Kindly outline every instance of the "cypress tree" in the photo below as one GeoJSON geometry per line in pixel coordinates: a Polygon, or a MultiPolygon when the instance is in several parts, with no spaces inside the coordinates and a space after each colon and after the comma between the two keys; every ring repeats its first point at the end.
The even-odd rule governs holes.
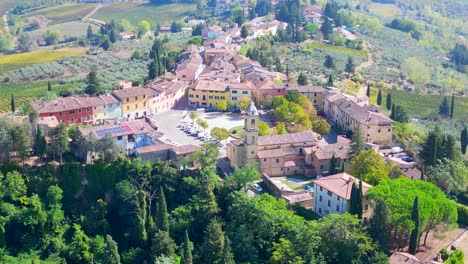
{"type": "Polygon", "coordinates": [[[425,141],[422,145],[422,149],[420,152],[420,156],[424,161],[424,165],[432,166],[436,165],[437,158],[438,160],[440,156],[440,155],[439,151],[442,140],[442,136],[440,130],[438,126],[436,126],[433,130],[429,131],[428,135],[425,141]]]}
{"type": "Polygon", "coordinates": [[[363,207],[363,192],[362,181],[362,177],[360,177],[358,190],[357,197],[357,202],[356,206],[358,219],[362,219],[363,207]]]}
{"type": "Polygon", "coordinates": [[[324,66],[329,69],[334,69],[335,67],[335,63],[333,57],[329,55],[327,55],[325,59],[324,66]]]}
{"type": "Polygon", "coordinates": [[[332,75],[330,74],[328,79],[327,86],[332,87],[334,86],[333,79],[332,75]]]}
{"type": "Polygon", "coordinates": [[[456,145],[456,140],[454,136],[450,135],[446,135],[442,138],[442,142],[440,146],[440,159],[446,158],[452,160],[454,160],[455,159],[457,154],[456,145]]]}
{"type": "Polygon", "coordinates": [[[392,106],[392,97],[391,93],[388,93],[386,99],[386,106],[387,110],[391,110],[392,106]]]}
{"type": "Polygon", "coordinates": [[[391,113],[390,117],[392,120],[396,120],[396,119],[395,104],[393,104],[391,109],[391,113]]]}
{"type": "Polygon", "coordinates": [[[42,158],[45,153],[47,145],[46,146],[46,142],[42,128],[38,125],[37,127],[37,131],[34,143],[34,151],[35,155],[41,158],[42,158]]]}
{"type": "Polygon", "coordinates": [[[203,242],[201,250],[202,256],[202,263],[218,263],[222,262],[223,256],[223,252],[225,244],[224,232],[222,231],[222,227],[220,222],[215,218],[209,223],[205,232],[204,242],[203,242]]]}
{"type": "Polygon", "coordinates": [[[352,186],[350,200],[350,204],[349,213],[353,215],[357,215],[358,213],[358,206],[357,206],[359,201],[358,194],[358,187],[355,182],[354,182],[352,186]]]}
{"type": "Polygon", "coordinates": [[[390,231],[391,233],[392,225],[391,214],[385,201],[379,198],[376,203],[375,209],[372,217],[369,222],[368,232],[372,239],[377,242],[379,246],[382,251],[388,254],[391,248],[391,241],[392,237],[390,231]]]}
{"type": "Polygon", "coordinates": [[[420,212],[419,207],[418,196],[416,196],[414,200],[411,218],[414,223],[415,226],[411,233],[410,237],[409,246],[409,253],[414,254],[418,251],[419,247],[419,239],[421,231],[420,228],[420,212]]]}
{"type": "Polygon", "coordinates": [[[352,73],[354,72],[355,68],[354,62],[352,58],[350,57],[349,56],[347,62],[345,66],[345,71],[351,74],[352,73]]]}
{"type": "Polygon", "coordinates": [[[111,43],[115,43],[117,40],[117,38],[115,30],[111,30],[109,33],[109,39],[111,43]]]}
{"type": "Polygon", "coordinates": [[[191,250],[191,243],[189,239],[188,233],[187,229],[185,232],[185,236],[183,246],[183,251],[182,258],[181,262],[184,264],[192,264],[193,262],[193,258],[191,250]]]}
{"type": "Polygon", "coordinates": [[[14,96],[15,95],[11,94],[11,109],[12,113],[14,113],[16,108],[15,107],[15,101],[14,96]]]}
{"type": "Polygon", "coordinates": [[[307,76],[301,72],[299,76],[298,77],[297,83],[300,85],[307,85],[308,83],[307,76]]]}
{"type": "Polygon", "coordinates": [[[52,90],[52,85],[50,81],[48,81],[48,88],[47,88],[50,93],[52,90]]]}
{"type": "Polygon", "coordinates": [[[289,73],[290,75],[289,70],[289,66],[287,63],[286,68],[286,75],[289,79],[289,73]]]}
{"type": "Polygon", "coordinates": [[[333,154],[331,159],[330,162],[330,168],[329,172],[331,175],[336,174],[336,165],[337,161],[334,154],[333,154]]]}
{"type": "Polygon", "coordinates": [[[241,27],[241,37],[245,39],[246,38],[248,37],[248,31],[245,25],[241,27]]]}
{"type": "Polygon", "coordinates": [[[369,82],[367,85],[367,88],[366,95],[369,99],[370,97],[371,87],[369,82]]]}
{"type": "Polygon", "coordinates": [[[92,28],[90,24],[87,29],[87,38],[88,40],[92,38],[94,34],[92,28]]]}
{"type": "Polygon", "coordinates": [[[439,107],[439,114],[443,116],[449,116],[450,112],[449,106],[448,102],[447,97],[444,97],[444,98],[440,106],[439,107]]]}
{"type": "Polygon", "coordinates": [[[99,80],[97,76],[97,72],[95,68],[93,68],[88,75],[87,80],[87,85],[84,92],[90,95],[95,95],[100,93],[101,92],[101,88],[99,80]]]}
{"type": "Polygon", "coordinates": [[[466,150],[468,145],[468,128],[465,126],[463,130],[461,132],[461,136],[460,140],[461,144],[461,151],[464,155],[466,154],[466,150]]]}
{"type": "Polygon", "coordinates": [[[227,235],[225,235],[225,238],[223,252],[223,264],[235,264],[234,257],[231,246],[231,242],[227,235]]]}
{"type": "Polygon", "coordinates": [[[118,246],[116,242],[114,241],[110,235],[106,235],[106,242],[105,240],[106,246],[104,250],[104,254],[103,257],[104,257],[106,261],[105,263],[114,264],[120,264],[120,256],[118,250],[118,246]]]}
{"type": "Polygon", "coordinates": [[[382,95],[381,90],[380,88],[377,96],[377,105],[381,106],[382,102],[382,95]]]}
{"type": "Polygon", "coordinates": [[[450,119],[453,119],[454,112],[455,102],[455,97],[453,91],[452,93],[452,97],[451,106],[450,115],[450,119]]]}
{"type": "Polygon", "coordinates": [[[163,187],[160,187],[158,199],[158,206],[156,224],[157,228],[162,231],[169,231],[169,226],[168,213],[166,201],[164,192],[162,188],[163,187]]]}

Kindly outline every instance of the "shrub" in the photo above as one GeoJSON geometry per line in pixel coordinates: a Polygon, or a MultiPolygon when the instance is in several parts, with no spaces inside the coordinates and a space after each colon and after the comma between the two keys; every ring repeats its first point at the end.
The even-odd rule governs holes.
{"type": "Polygon", "coordinates": [[[468,226],[468,206],[463,206],[465,205],[459,204],[457,203],[458,220],[457,223],[461,225],[468,226]]]}

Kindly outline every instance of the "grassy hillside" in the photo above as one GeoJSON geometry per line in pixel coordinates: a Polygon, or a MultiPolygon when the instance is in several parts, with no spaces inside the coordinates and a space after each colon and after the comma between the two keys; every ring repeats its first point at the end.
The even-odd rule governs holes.
{"type": "MultiPolygon", "coordinates": [[[[442,103],[444,96],[438,95],[418,94],[400,90],[382,90],[382,107],[386,108],[386,96],[389,91],[392,95],[392,103],[401,105],[405,107],[411,116],[422,118],[425,118],[437,115],[439,110],[439,105],[442,103]]],[[[468,97],[456,97],[455,102],[455,110],[454,119],[463,122],[468,122],[468,97]]],[[[378,94],[378,88],[372,88],[370,102],[376,105],[377,92],[378,94]]]]}
{"type": "Polygon", "coordinates": [[[58,24],[67,22],[80,20],[82,18],[94,9],[96,5],[94,4],[64,4],[62,5],[54,6],[37,10],[32,12],[28,13],[28,17],[29,16],[41,15],[52,21],[48,25],[58,24]]]}
{"type": "Polygon", "coordinates": [[[103,21],[109,21],[112,19],[119,21],[124,18],[130,21],[133,25],[137,25],[138,22],[142,20],[148,20],[154,25],[158,24],[163,25],[169,25],[173,21],[182,21],[187,17],[189,13],[195,11],[195,5],[187,4],[176,4],[158,5],[150,4],[128,3],[116,3],[103,7],[91,17],[103,21]]]}
{"type": "Polygon", "coordinates": [[[65,57],[79,55],[83,54],[85,50],[57,50],[55,51],[36,51],[32,52],[0,56],[0,74],[5,72],[14,70],[19,69],[25,66],[46,62],[55,61],[65,57]]]}

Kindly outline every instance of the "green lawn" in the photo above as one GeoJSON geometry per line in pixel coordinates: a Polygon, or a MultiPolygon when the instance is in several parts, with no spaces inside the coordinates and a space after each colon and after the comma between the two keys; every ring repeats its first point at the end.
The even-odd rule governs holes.
{"type": "Polygon", "coordinates": [[[146,4],[134,3],[129,2],[125,3],[117,3],[108,5],[102,8],[92,16],[92,18],[104,21],[109,21],[113,19],[119,21],[124,18],[130,21],[134,26],[138,24],[139,21],[143,20],[147,20],[151,22],[154,27],[156,24],[165,25],[169,25],[173,21],[183,21],[189,14],[195,10],[195,5],[189,4],[166,4],[162,5],[146,4]]]}
{"type": "Polygon", "coordinates": [[[337,52],[355,56],[359,57],[363,59],[367,60],[368,56],[368,55],[367,51],[363,50],[359,50],[347,48],[348,47],[330,45],[325,43],[321,43],[316,42],[312,43],[307,43],[305,44],[306,48],[311,49],[317,49],[321,50],[337,52]]]}
{"type": "MultiPolygon", "coordinates": [[[[401,105],[406,108],[410,115],[417,117],[424,118],[438,114],[440,104],[442,103],[444,96],[438,95],[418,94],[400,90],[392,91],[394,90],[382,90],[382,107],[385,107],[386,101],[386,96],[389,91],[392,95],[392,103],[401,105]]],[[[456,97],[455,102],[455,110],[454,119],[459,121],[468,122],[468,97],[456,97]]],[[[370,101],[375,104],[378,91],[377,87],[371,90],[371,97],[370,101]]],[[[449,102],[450,104],[450,97],[449,102]]]]}
{"type": "Polygon", "coordinates": [[[54,51],[35,51],[26,53],[22,53],[9,55],[0,55],[0,74],[5,72],[14,70],[19,69],[25,66],[35,64],[46,62],[55,61],[60,59],[64,57],[80,55],[84,53],[84,51],[78,51],[80,50],[72,51],[63,51],[58,50],[54,51]]]}
{"type": "Polygon", "coordinates": [[[41,9],[28,13],[28,16],[41,15],[47,18],[52,21],[49,25],[65,23],[66,22],[75,21],[79,20],[93,10],[97,6],[94,4],[73,4],[69,3],[69,4],[58,5],[41,9]]]}
{"type": "Polygon", "coordinates": [[[93,24],[86,23],[81,21],[74,21],[70,22],[66,22],[64,23],[51,25],[31,32],[33,39],[41,39],[45,32],[49,30],[59,30],[64,38],[71,37],[78,37],[86,35],[88,27],[91,25],[93,32],[98,32],[99,28],[93,24]]]}

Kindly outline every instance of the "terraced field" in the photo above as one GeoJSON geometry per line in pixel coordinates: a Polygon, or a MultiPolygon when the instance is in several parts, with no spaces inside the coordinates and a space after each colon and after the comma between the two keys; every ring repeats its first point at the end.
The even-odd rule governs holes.
{"type": "Polygon", "coordinates": [[[28,17],[40,15],[45,17],[51,21],[49,25],[59,24],[67,22],[76,21],[80,20],[82,18],[94,9],[97,6],[94,4],[74,4],[68,3],[70,4],[65,4],[41,9],[28,13],[28,17]]]}
{"type": "Polygon", "coordinates": [[[108,5],[102,8],[92,16],[92,18],[104,21],[109,21],[113,19],[119,21],[124,18],[130,21],[133,25],[137,25],[138,22],[142,20],[148,20],[154,25],[158,24],[163,25],[169,25],[173,21],[182,21],[187,17],[189,13],[195,11],[195,5],[189,4],[171,4],[159,5],[135,3],[128,2],[126,3],[117,3],[108,5]]]}

